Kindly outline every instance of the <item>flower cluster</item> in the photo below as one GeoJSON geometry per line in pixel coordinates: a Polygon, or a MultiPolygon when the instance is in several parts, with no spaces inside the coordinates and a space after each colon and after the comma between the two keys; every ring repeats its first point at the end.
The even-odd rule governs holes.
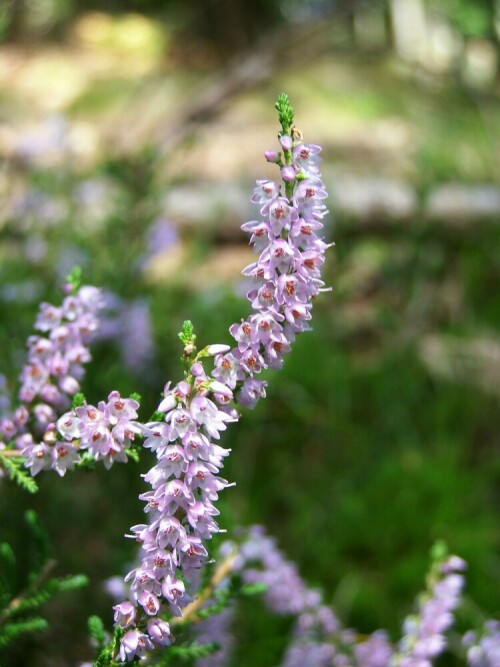
{"type": "Polygon", "coordinates": [[[360,642],[354,632],[343,628],[331,608],[323,603],[319,592],[308,588],[299,575],[295,564],[288,561],[277,547],[274,539],[266,536],[262,528],[257,526],[252,528],[247,539],[242,545],[237,565],[241,570],[242,579],[248,583],[260,583],[266,586],[264,597],[270,609],[278,613],[294,614],[297,618],[291,641],[281,663],[282,667],[350,667],[357,665],[364,667],[386,667],[393,651],[385,633],[379,631],[360,642]]]}
{"type": "Polygon", "coordinates": [[[251,235],[250,242],[260,257],[242,271],[251,280],[252,286],[247,295],[253,311],[249,318],[231,326],[230,331],[237,344],[231,351],[216,357],[213,376],[234,389],[237,402],[246,407],[253,407],[265,393],[266,383],[254,377],[266,368],[279,369],[297,334],[307,329],[311,317],[312,299],[325,287],[320,275],[325,250],[330,246],[316,235],[323,226],[321,221],[327,212],[323,201],[327,196],[318,167],[320,146],[308,145],[284,132],[279,139],[284,153],[265,152],[268,160],[280,163],[285,192],[273,181],[258,181],[251,200],[260,206],[260,219],[244,223],[242,229],[251,235]]]}
{"type": "MultiPolygon", "coordinates": [[[[269,609],[277,613],[296,616],[296,620],[292,636],[281,662],[281,667],[412,667],[431,667],[433,659],[441,655],[446,646],[444,635],[453,622],[453,613],[460,601],[465,561],[455,556],[446,556],[441,545],[434,547],[434,562],[428,578],[428,591],[421,596],[418,614],[405,619],[404,634],[397,647],[392,645],[385,631],[379,630],[369,635],[360,635],[353,630],[344,628],[332,609],[323,603],[319,592],[308,588],[301,578],[295,565],[287,559],[277,547],[275,540],[267,535],[261,526],[250,527],[239,547],[229,540],[221,546],[220,555],[232,558],[232,568],[245,584],[264,586],[264,599],[269,609]]],[[[464,643],[468,648],[468,659],[471,667],[497,667],[500,642],[500,624],[490,621],[481,636],[471,632],[464,637],[464,643]]],[[[217,635],[229,637],[227,630],[231,620],[230,613],[211,618],[211,627],[216,627],[217,635]]],[[[231,644],[223,642],[220,650],[213,654],[210,667],[224,667],[231,644]]],[[[195,628],[198,639],[202,639],[206,633],[202,623],[201,631],[195,628]]]]}
{"type": "Polygon", "coordinates": [[[491,620],[485,623],[483,631],[480,633],[470,631],[463,637],[463,643],[467,648],[467,659],[470,667],[497,667],[500,663],[500,622],[491,620]]]}
{"type": "Polygon", "coordinates": [[[465,562],[456,556],[451,556],[443,562],[437,563],[430,577],[431,582],[428,593],[421,598],[417,614],[407,617],[404,623],[404,635],[399,644],[398,650],[390,662],[391,667],[431,667],[433,659],[442,653],[446,645],[445,633],[453,623],[453,612],[459,604],[464,581],[462,573],[466,566],[465,562]]]}
{"type": "Polygon", "coordinates": [[[138,402],[131,398],[122,398],[117,390],[109,394],[107,403],[100,401],[97,408],[86,403],[63,415],[57,422],[57,427],[50,424],[41,443],[28,445],[22,452],[26,459],[25,465],[30,469],[33,476],[42,470],[54,469],[60,476],[64,476],[66,470],[73,469],[76,463],[80,462],[79,450],[87,450],[94,461],[101,461],[108,470],[114,462],[127,462],[127,449],[141,431],[141,425],[134,421],[137,417],[138,402]]]}
{"type": "Polygon", "coordinates": [[[126,581],[130,582],[130,597],[134,605],[134,614],[125,616],[121,613],[124,603],[115,607],[115,622],[127,630],[121,647],[129,660],[138,654],[138,650],[124,647],[126,638],[141,632],[135,625],[147,618],[147,634],[137,643],[137,648],[153,644],[164,643],[167,635],[166,630],[160,636],[151,632],[151,626],[163,607],[168,607],[173,615],[181,615],[181,609],[190,601],[189,588],[196,586],[199,570],[209,557],[203,542],[220,530],[214,518],[219,513],[214,505],[220,491],[229,484],[217,474],[222,467],[224,457],[230,453],[216,443],[229,422],[235,421],[237,414],[225,404],[233,397],[231,392],[224,384],[207,377],[200,362],[196,362],[190,369],[189,381],[182,381],[171,390],[168,385],[158,410],[165,413],[164,421],[150,422],[143,427],[144,445],[157,455],[158,462],[144,477],[152,489],[140,495],[140,499],[146,502],[145,510],[149,515],[149,523],[132,526],[132,535],[141,545],[141,564],[127,575],[126,581]]]}
{"type": "Polygon", "coordinates": [[[4,415],[0,421],[0,435],[6,442],[13,441],[17,449],[24,450],[35,445],[37,439],[50,432],[58,415],[70,405],[71,399],[79,390],[84,371],[82,365],[91,359],[88,346],[91,335],[97,328],[98,324],[97,314],[102,305],[100,289],[90,286],[82,286],[76,292],[65,297],[61,306],[57,307],[42,302],[35,326],[42,335],[33,335],[28,340],[28,360],[21,373],[21,385],[19,393],[20,406],[11,413],[4,415]]]}
{"type": "Polygon", "coordinates": [[[260,180],[251,200],[261,205],[262,220],[243,224],[243,229],[252,233],[251,241],[260,255],[258,260],[242,272],[252,278],[253,286],[248,294],[254,313],[247,319],[229,329],[238,345],[233,349],[226,345],[211,345],[195,355],[194,339],[184,338],[184,357],[190,364],[186,378],[172,389],[167,385],[164,399],[157,410],[166,414],[164,420],[149,423],[143,428],[144,446],[155,452],[158,462],[144,477],[152,489],[139,496],[145,503],[150,522],[132,527],[133,536],[141,545],[141,564],[125,577],[130,583],[130,599],[137,613],[123,617],[120,604],[116,608],[115,622],[126,631],[121,646],[122,652],[129,661],[158,641],[148,628],[166,606],[175,615],[179,615],[196,590],[200,569],[209,557],[204,541],[221,531],[214,518],[219,513],[213,504],[228,482],[218,475],[229,452],[215,443],[228,423],[238,419],[238,413],[228,405],[234,398],[241,404],[251,407],[265,394],[265,383],[254,376],[267,367],[278,369],[297,334],[307,329],[311,313],[311,301],[325,285],[320,278],[320,271],[328,245],[316,236],[326,209],[322,202],[326,195],[318,169],[319,147],[292,140],[290,123],[282,124],[283,130],[280,140],[286,167],[282,165],[284,194],[276,183],[260,180]],[[205,372],[202,358],[214,356],[214,367],[210,378],[205,372]]]}

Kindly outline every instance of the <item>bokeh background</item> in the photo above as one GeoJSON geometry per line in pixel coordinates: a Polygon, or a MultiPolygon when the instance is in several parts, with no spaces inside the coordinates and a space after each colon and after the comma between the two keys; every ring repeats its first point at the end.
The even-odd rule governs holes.
{"type": "MultiPolygon", "coordinates": [[[[276,146],[277,122],[273,106],[279,91],[289,93],[305,140],[323,145],[323,174],[331,195],[326,237],[338,244],[329,253],[325,280],[334,287],[315,304],[314,330],[298,340],[281,373],[269,377],[268,399],[227,432],[223,443],[233,449],[224,474],[237,485],[224,493],[221,523],[231,530],[239,525],[265,524],[310,583],[322,588],[346,625],[367,633],[384,626],[394,639],[423,582],[431,544],[440,537],[469,562],[467,597],[457,627],[473,626],[500,612],[499,593],[500,203],[499,2],[494,0],[126,0],[4,0],[0,5],[0,367],[13,394],[39,300],[60,300],[62,280],[75,263],[83,268],[85,281],[105,288],[110,308],[83,388],[90,403],[114,389],[143,395],[143,416],[152,412],[166,380],[182,375],[177,334],[184,318],[194,321],[200,343],[228,342],[228,326],[249,312],[239,272],[252,258],[239,225],[257,214],[248,202],[255,178],[277,177],[262,152],[276,146]]],[[[39,476],[41,491],[35,499],[1,482],[0,537],[15,543],[23,565],[30,549],[22,511],[35,506],[50,534],[60,574],[83,572],[91,576],[92,586],[47,606],[53,630],[24,643],[24,653],[11,652],[3,666],[71,667],[90,657],[85,618],[97,612],[111,624],[111,601],[101,586],[104,579],[123,572],[134,559],[135,546],[122,535],[143,517],[138,498],[150,460],[101,472],[39,476]]],[[[239,642],[234,664],[244,667],[269,667],[279,662],[292,619],[271,617],[254,599],[243,606],[234,629],[239,642]]],[[[458,643],[439,665],[460,665],[458,643]]]]}

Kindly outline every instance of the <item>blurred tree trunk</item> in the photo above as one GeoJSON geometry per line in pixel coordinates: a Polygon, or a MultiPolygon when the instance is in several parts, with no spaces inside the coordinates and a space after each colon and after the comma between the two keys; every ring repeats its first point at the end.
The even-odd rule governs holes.
{"type": "Polygon", "coordinates": [[[391,13],[393,36],[396,49],[399,55],[406,60],[417,61],[424,55],[425,51],[427,36],[426,25],[426,9],[423,0],[389,0],[389,5],[391,13]]]}
{"type": "Polygon", "coordinates": [[[212,42],[222,54],[228,56],[252,46],[258,39],[262,31],[268,31],[275,24],[279,22],[280,16],[278,4],[272,0],[194,0],[193,5],[195,9],[193,15],[197,17],[196,31],[202,36],[212,42]]]}
{"type": "Polygon", "coordinates": [[[24,32],[25,16],[26,9],[25,4],[25,0],[11,0],[9,10],[8,8],[9,20],[5,38],[10,41],[16,41],[22,38],[24,32]]]}

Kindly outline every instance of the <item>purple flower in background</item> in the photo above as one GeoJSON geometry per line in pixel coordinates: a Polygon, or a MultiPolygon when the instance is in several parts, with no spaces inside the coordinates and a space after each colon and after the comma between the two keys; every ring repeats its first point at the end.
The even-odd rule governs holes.
{"type": "Polygon", "coordinates": [[[90,286],[82,286],[73,294],[66,297],[59,308],[45,302],[41,304],[35,326],[41,334],[28,338],[28,361],[21,372],[21,385],[19,393],[20,406],[12,413],[4,413],[0,419],[0,432],[7,441],[12,441],[14,445],[26,458],[25,464],[34,475],[43,470],[52,468],[62,476],[78,462],[79,458],[74,447],[58,441],[53,424],[58,414],[69,406],[72,396],[78,392],[84,372],[82,365],[90,360],[89,344],[92,334],[98,326],[98,312],[102,305],[100,290],[90,286]]]}
{"type": "Polygon", "coordinates": [[[10,408],[11,402],[10,395],[8,391],[7,381],[4,375],[0,373],[0,420],[6,415],[10,408]]]}
{"type": "Polygon", "coordinates": [[[126,368],[135,373],[139,373],[150,366],[154,358],[156,350],[153,335],[149,304],[146,299],[141,298],[130,301],[125,301],[112,292],[106,292],[104,296],[105,308],[97,337],[103,340],[115,339],[120,349],[123,362],[126,368]]]}
{"type": "Polygon", "coordinates": [[[200,644],[215,643],[220,647],[212,654],[196,661],[196,667],[221,667],[226,664],[230,658],[235,641],[231,631],[231,622],[233,619],[233,609],[229,607],[221,612],[208,617],[208,618],[197,623],[195,627],[195,631],[197,640],[200,644]]]}
{"type": "Polygon", "coordinates": [[[46,118],[40,126],[30,131],[23,132],[16,146],[14,151],[17,156],[31,163],[47,163],[58,162],[65,157],[71,152],[71,145],[69,141],[69,125],[67,119],[61,115],[53,115],[46,118]]]}
{"type": "Polygon", "coordinates": [[[137,299],[124,306],[121,315],[121,321],[122,327],[119,339],[123,360],[126,367],[135,372],[139,372],[147,367],[152,363],[155,353],[155,347],[152,329],[149,304],[146,299],[137,299]]]}
{"type": "Polygon", "coordinates": [[[406,618],[403,626],[404,634],[399,644],[398,650],[390,662],[390,667],[430,666],[433,659],[442,653],[446,645],[445,631],[453,624],[453,611],[459,606],[464,579],[461,573],[466,567],[465,562],[456,556],[452,556],[434,567],[428,592],[420,599],[417,613],[406,618]]]}
{"type": "Polygon", "coordinates": [[[363,667],[387,667],[393,654],[394,650],[388,639],[387,634],[383,631],[376,631],[364,641],[354,646],[354,652],[358,664],[363,667]]]}
{"type": "MultiPolygon", "coordinates": [[[[388,667],[394,649],[383,631],[378,631],[361,639],[354,631],[343,628],[333,609],[323,603],[321,594],[304,583],[299,574],[296,565],[287,559],[277,547],[275,539],[267,535],[261,526],[253,526],[247,532],[239,547],[228,541],[221,545],[219,557],[232,559],[232,570],[238,573],[244,584],[263,586],[263,598],[269,609],[279,614],[292,615],[296,617],[291,639],[280,663],[281,667],[388,667]]],[[[207,662],[197,661],[197,667],[224,667],[227,663],[230,646],[224,638],[232,619],[232,608],[227,608],[220,617],[210,617],[210,628],[221,638],[224,651],[216,652],[207,662]]],[[[203,623],[194,625],[195,636],[199,642],[208,642],[212,640],[203,623]]]]}
{"type": "Polygon", "coordinates": [[[469,667],[498,667],[500,664],[500,622],[491,620],[486,622],[481,632],[468,632],[463,638],[463,643],[467,650],[467,663],[469,667]]]}
{"type": "Polygon", "coordinates": [[[149,257],[159,253],[177,243],[179,239],[179,235],[176,226],[166,218],[160,217],[155,220],[149,228],[146,237],[146,246],[149,257]]]}

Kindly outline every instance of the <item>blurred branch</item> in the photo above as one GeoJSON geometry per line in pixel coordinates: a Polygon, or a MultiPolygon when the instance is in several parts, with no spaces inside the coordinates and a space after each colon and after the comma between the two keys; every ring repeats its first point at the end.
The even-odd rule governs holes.
{"type": "Polygon", "coordinates": [[[200,126],[210,122],[228,106],[234,98],[270,79],[276,68],[285,62],[287,66],[309,62],[331,49],[331,30],[333,18],[348,20],[356,6],[362,5],[362,0],[355,0],[348,5],[344,5],[317,20],[284,25],[263,35],[251,50],[238,54],[228,66],[220,74],[217,81],[210,87],[202,91],[199,96],[190,103],[188,108],[181,111],[177,121],[170,124],[167,131],[160,141],[164,154],[168,154],[191,135],[200,126]]]}
{"type": "Polygon", "coordinates": [[[195,600],[185,607],[181,617],[176,617],[172,619],[171,624],[174,625],[184,624],[185,622],[197,620],[196,615],[205,602],[211,598],[218,585],[232,572],[234,563],[238,554],[232,554],[221,563],[210,580],[208,584],[200,593],[195,600]]]}

